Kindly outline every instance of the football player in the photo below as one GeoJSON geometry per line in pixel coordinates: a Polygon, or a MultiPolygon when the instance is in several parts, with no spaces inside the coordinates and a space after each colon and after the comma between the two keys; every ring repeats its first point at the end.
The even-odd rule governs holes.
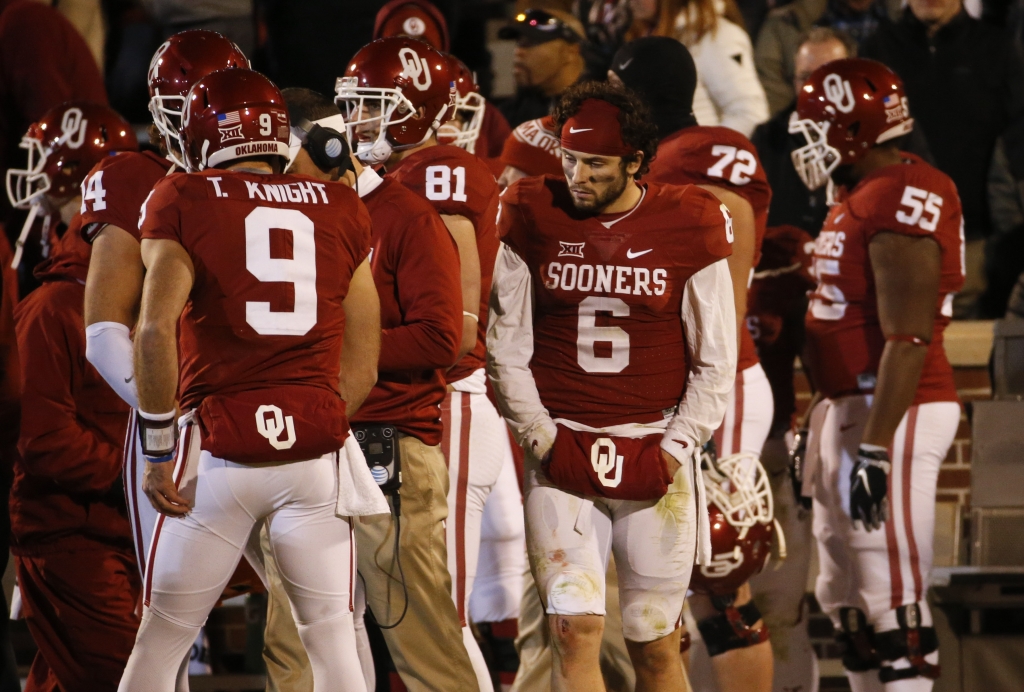
{"type": "Polygon", "coordinates": [[[73,215],[51,258],[37,267],[34,274],[43,284],[18,305],[15,316],[21,370],[20,423],[13,423],[19,453],[11,461],[12,479],[10,525],[24,619],[39,648],[28,676],[27,690],[114,690],[130,653],[139,623],[137,608],[142,582],[136,566],[119,478],[127,408],[86,361],[82,322],[82,287],[89,261],[89,247],[79,238],[79,183],[90,167],[102,158],[125,155],[138,148],[131,126],[108,106],[70,101],[47,111],[22,139],[31,156],[28,168],[9,170],[8,181],[13,206],[35,205],[73,215]]]}
{"type": "Polygon", "coordinates": [[[836,200],[815,243],[813,272],[818,282],[807,311],[806,363],[822,398],[812,411],[802,487],[814,500],[813,528],[821,565],[815,591],[819,602],[832,619],[845,647],[843,662],[853,690],[928,691],[939,674],[937,638],[925,597],[932,561],[936,485],[939,471],[958,427],[960,412],[952,371],[943,348],[943,332],[951,318],[952,296],[963,284],[963,232],[961,206],[954,183],[945,174],[898,148],[913,126],[902,81],[883,64],[863,59],[842,59],[816,69],[799,92],[792,132],[803,135],[807,144],[793,152],[794,166],[809,189],[825,186],[836,200]]]}
{"type": "Polygon", "coordinates": [[[422,42],[406,38],[383,38],[371,43],[356,53],[339,84],[338,98],[350,115],[346,120],[365,162],[373,162],[365,144],[392,150],[386,161],[387,177],[407,187],[435,207],[459,248],[464,309],[461,359],[446,372],[447,395],[441,409],[445,433],[441,446],[448,463],[449,478],[447,536],[449,569],[466,647],[472,659],[481,690],[493,690],[490,674],[468,622],[467,611],[478,559],[483,508],[505,461],[508,440],[503,422],[487,395],[484,368],[486,314],[492,274],[499,243],[495,229],[499,192],[487,164],[465,149],[437,142],[441,126],[454,115],[454,95],[443,98],[460,75],[459,60],[439,54],[422,42]],[[409,65],[423,65],[423,72],[410,74],[409,65]]]}
{"type": "Polygon", "coordinates": [[[554,129],[554,122],[550,115],[525,122],[515,128],[505,141],[501,155],[502,171],[498,179],[499,188],[503,189],[523,177],[549,174],[554,175],[561,175],[561,154],[558,134],[554,129]]]}
{"type": "MultiPolygon", "coordinates": [[[[132,370],[132,344],[130,336],[138,315],[144,270],[141,259],[138,220],[143,201],[160,178],[185,169],[176,139],[185,95],[192,84],[216,69],[250,66],[247,59],[233,43],[214,31],[188,30],[172,36],[156,50],[148,70],[149,108],[154,120],[149,134],[162,156],[148,151],[101,159],[82,182],[82,237],[93,246],[85,293],[86,357],[113,389],[132,408],[125,448],[123,478],[139,571],[144,574],[158,513],[142,494],[142,458],[134,410],[138,407],[135,381],[132,370]]],[[[253,576],[246,563],[232,581],[233,585],[253,576]]],[[[210,670],[196,657],[189,665],[193,674],[210,670]]],[[[203,650],[205,637],[201,634],[196,653],[203,650]]],[[[189,670],[182,668],[183,681],[189,670]]]]}
{"type": "Polygon", "coordinates": [[[288,160],[289,122],[279,89],[260,74],[239,68],[215,71],[194,84],[185,98],[179,147],[190,174],[162,178],[144,202],[139,225],[146,272],[135,347],[135,371],[139,393],[138,426],[145,458],[144,491],[159,512],[146,574],[142,625],[119,690],[173,690],[179,664],[236,566],[257,523],[264,521],[317,688],[365,691],[356,648],[351,602],[356,563],[351,517],[389,512],[347,425],[346,402],[358,408],[374,384],[379,347],[380,309],[369,266],[370,221],[366,209],[348,186],[280,174],[288,160]]]}
{"type": "Polygon", "coordinates": [[[736,322],[727,259],[731,252],[732,218],[717,198],[698,187],[638,183],[656,147],[658,133],[645,107],[635,96],[613,85],[591,82],[569,88],[558,104],[554,119],[560,134],[564,176],[521,179],[503,192],[499,231],[503,241],[495,270],[488,335],[488,369],[504,416],[526,452],[525,508],[530,565],[547,612],[553,652],[552,689],[604,689],[598,660],[605,609],[605,570],[610,549],[615,552],[624,633],[640,691],[687,689],[679,656],[679,620],[695,552],[702,563],[710,556],[704,485],[696,466],[697,452],[721,422],[736,366],[736,322]]]}
{"type": "MultiPolygon", "coordinates": [[[[688,50],[679,41],[665,37],[645,37],[632,42],[617,51],[608,78],[635,90],[651,105],[661,139],[647,179],[655,182],[699,185],[713,194],[729,208],[735,237],[729,262],[738,323],[739,357],[734,386],[724,420],[714,435],[717,458],[725,459],[740,453],[751,455],[757,464],[772,425],[773,400],[770,384],[759,362],[753,339],[745,326],[748,287],[765,232],[771,191],[753,145],[742,135],[729,128],[698,126],[692,112],[692,101],[697,81],[696,69],[688,50]]],[[[772,655],[767,631],[746,583],[734,594],[696,594],[690,601],[722,692],[770,692],[772,684],[772,655]]]]}

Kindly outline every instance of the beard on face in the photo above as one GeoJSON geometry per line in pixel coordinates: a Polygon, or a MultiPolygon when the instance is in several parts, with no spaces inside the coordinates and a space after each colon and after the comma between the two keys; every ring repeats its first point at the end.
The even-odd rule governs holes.
{"type": "Polygon", "coordinates": [[[630,177],[626,170],[626,162],[622,161],[614,177],[591,179],[590,184],[606,185],[602,188],[589,188],[585,190],[594,194],[589,200],[581,200],[572,195],[573,205],[581,211],[599,214],[621,196],[625,190],[630,177]]]}

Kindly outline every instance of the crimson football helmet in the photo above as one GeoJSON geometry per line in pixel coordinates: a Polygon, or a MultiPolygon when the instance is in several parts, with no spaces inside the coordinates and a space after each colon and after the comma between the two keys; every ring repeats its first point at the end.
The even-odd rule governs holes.
{"type": "Polygon", "coordinates": [[[118,151],[137,151],[138,143],[130,124],[108,106],[86,102],[66,102],[48,110],[37,123],[32,124],[22,138],[19,146],[28,152],[27,166],[22,169],[11,168],[7,171],[6,184],[9,200],[15,208],[26,209],[40,202],[44,193],[57,201],[73,197],[89,171],[104,157],[118,151]]]}
{"type": "Polygon", "coordinates": [[[475,145],[482,129],[485,104],[485,100],[479,90],[474,74],[463,62],[453,55],[446,54],[454,78],[456,90],[455,101],[455,115],[452,120],[441,126],[438,131],[438,141],[444,144],[451,144],[461,147],[471,153],[475,153],[475,145]]]}
{"type": "Polygon", "coordinates": [[[798,92],[796,110],[790,121],[789,130],[791,134],[802,134],[807,143],[790,154],[797,173],[808,188],[814,190],[831,181],[831,174],[840,165],[850,165],[860,160],[871,147],[907,134],[914,128],[904,88],[899,77],[882,63],[862,58],[848,58],[831,62],[815,70],[798,92]]]}
{"type": "Polygon", "coordinates": [[[705,464],[703,475],[708,496],[712,546],[712,564],[695,566],[689,588],[695,592],[717,596],[730,596],[754,575],[762,570],[771,554],[771,545],[776,532],[772,494],[767,474],[756,455],[741,453],[705,464]]]}
{"type": "Polygon", "coordinates": [[[256,156],[277,155],[283,158],[283,165],[288,163],[290,130],[285,102],[279,90],[266,76],[247,69],[225,69],[211,73],[192,86],[186,97],[180,134],[180,146],[188,172],[200,171],[232,160],[256,156]]]}
{"type": "Polygon", "coordinates": [[[157,49],[151,61],[148,74],[148,82],[150,98],[149,107],[155,126],[164,139],[169,158],[180,167],[184,168],[185,164],[176,150],[185,97],[192,85],[207,75],[217,70],[231,68],[250,68],[249,61],[235,44],[219,33],[207,30],[186,30],[172,36],[157,49]]]}
{"type": "Polygon", "coordinates": [[[392,152],[419,146],[454,114],[456,92],[453,75],[447,59],[424,42],[403,37],[377,39],[365,46],[354,56],[343,77],[339,77],[336,84],[336,102],[343,111],[350,140],[357,155],[361,160],[372,165],[384,163],[392,152]]]}

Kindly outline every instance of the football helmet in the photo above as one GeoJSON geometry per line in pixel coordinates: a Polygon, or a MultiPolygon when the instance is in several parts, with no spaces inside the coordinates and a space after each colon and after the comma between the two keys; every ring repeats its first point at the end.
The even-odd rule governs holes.
{"type": "Polygon", "coordinates": [[[256,156],[277,155],[283,158],[283,165],[288,163],[290,130],[285,102],[279,90],[266,76],[247,69],[225,69],[211,73],[192,86],[186,97],[180,134],[180,147],[188,172],[200,171],[232,160],[256,156]]]}
{"type": "Polygon", "coordinates": [[[485,105],[485,100],[480,92],[474,74],[463,62],[453,55],[446,54],[454,78],[456,90],[455,101],[455,114],[451,120],[440,127],[437,134],[439,143],[457,145],[471,153],[475,153],[475,145],[482,129],[485,105]]]}
{"type": "Polygon", "coordinates": [[[872,146],[906,135],[914,128],[903,84],[897,75],[882,63],[862,58],[848,58],[831,62],[816,69],[797,93],[796,110],[789,123],[789,133],[802,135],[807,143],[793,151],[791,155],[795,169],[808,189],[814,190],[831,181],[831,174],[840,165],[850,165],[860,160],[872,146]]]}
{"type": "Polygon", "coordinates": [[[424,42],[404,37],[378,39],[365,46],[354,56],[345,73],[336,83],[336,102],[344,114],[350,141],[359,159],[371,165],[383,163],[393,152],[418,146],[453,116],[455,105],[455,83],[448,60],[424,42]]]}
{"type": "Polygon", "coordinates": [[[8,199],[15,208],[26,209],[41,202],[43,194],[57,200],[69,199],[78,193],[81,183],[92,168],[104,157],[117,151],[137,151],[138,143],[130,124],[108,106],[93,103],[72,101],[61,104],[48,110],[39,121],[31,125],[18,145],[29,153],[26,168],[10,168],[5,176],[8,199]]]}
{"type": "Polygon", "coordinates": [[[250,68],[249,62],[238,46],[219,33],[207,30],[186,30],[172,36],[159,47],[151,60],[148,75],[148,84],[150,97],[149,106],[154,124],[164,140],[170,160],[184,169],[185,165],[177,149],[178,137],[185,97],[192,85],[207,75],[217,70],[231,68],[250,68]]]}
{"type": "Polygon", "coordinates": [[[771,544],[776,532],[772,494],[767,475],[758,458],[754,454],[743,453],[716,460],[705,453],[702,457],[705,461],[702,471],[708,496],[712,544],[712,564],[696,566],[691,576],[690,589],[699,593],[720,596],[730,595],[764,567],[771,553],[771,544]]]}

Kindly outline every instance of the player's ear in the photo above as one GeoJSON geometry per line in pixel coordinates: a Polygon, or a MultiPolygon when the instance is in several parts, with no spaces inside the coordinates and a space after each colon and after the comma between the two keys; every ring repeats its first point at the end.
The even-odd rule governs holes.
{"type": "Polygon", "coordinates": [[[638,151],[631,160],[624,160],[625,167],[625,171],[628,176],[636,178],[642,166],[644,159],[644,152],[638,151]]]}

